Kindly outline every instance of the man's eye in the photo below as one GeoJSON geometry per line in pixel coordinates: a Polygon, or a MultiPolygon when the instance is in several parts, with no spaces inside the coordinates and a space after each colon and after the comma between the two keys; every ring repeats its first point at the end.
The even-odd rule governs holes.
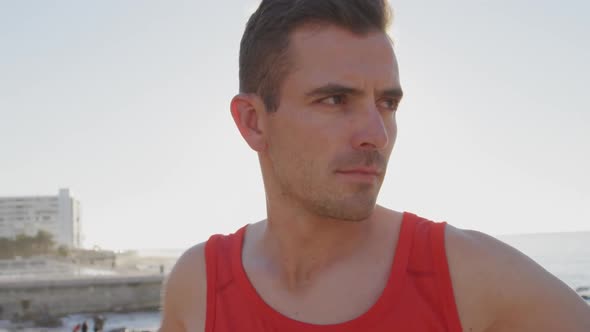
{"type": "Polygon", "coordinates": [[[394,111],[397,110],[399,103],[399,101],[395,99],[386,99],[379,101],[379,102],[378,106],[381,108],[394,111]]]}
{"type": "Polygon", "coordinates": [[[346,102],[346,96],[344,95],[334,95],[320,100],[321,103],[331,105],[338,105],[345,104],[346,102]]]}

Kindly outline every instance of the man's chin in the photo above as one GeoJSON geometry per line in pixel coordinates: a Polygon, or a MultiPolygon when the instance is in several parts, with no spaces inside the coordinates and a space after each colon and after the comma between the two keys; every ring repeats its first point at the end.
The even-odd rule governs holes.
{"type": "Polygon", "coordinates": [[[347,222],[361,222],[366,220],[371,217],[375,210],[376,206],[375,202],[368,202],[367,204],[357,205],[346,204],[336,208],[333,208],[327,211],[323,211],[323,215],[330,218],[347,222]]]}

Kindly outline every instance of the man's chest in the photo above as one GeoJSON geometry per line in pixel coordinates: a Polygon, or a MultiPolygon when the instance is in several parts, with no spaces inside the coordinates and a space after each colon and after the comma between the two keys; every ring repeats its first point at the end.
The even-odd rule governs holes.
{"type": "Polygon", "coordinates": [[[362,315],[371,309],[382,295],[387,285],[391,270],[390,264],[376,262],[366,263],[346,267],[336,268],[316,278],[300,288],[291,288],[269,275],[255,271],[248,273],[250,281],[260,299],[277,312],[289,318],[299,321],[320,325],[335,324],[352,320],[362,315]]]}

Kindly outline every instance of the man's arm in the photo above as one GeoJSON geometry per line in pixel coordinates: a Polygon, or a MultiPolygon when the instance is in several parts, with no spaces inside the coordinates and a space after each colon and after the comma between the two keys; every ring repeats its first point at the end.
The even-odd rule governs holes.
{"type": "Polygon", "coordinates": [[[186,332],[190,331],[200,332],[205,331],[206,297],[206,283],[205,244],[201,243],[186,251],[179,259],[172,270],[164,284],[162,295],[162,320],[159,332],[186,332]]]}
{"type": "MultiPolygon", "coordinates": [[[[462,322],[470,320],[467,316],[478,317],[484,332],[532,331],[539,332],[583,332],[590,331],[590,307],[570,288],[531,259],[517,250],[487,235],[473,231],[465,231],[448,226],[447,235],[447,252],[458,306],[462,322]],[[473,303],[477,309],[466,308],[473,303]]],[[[469,326],[462,326],[465,330],[469,331],[469,326]]]]}

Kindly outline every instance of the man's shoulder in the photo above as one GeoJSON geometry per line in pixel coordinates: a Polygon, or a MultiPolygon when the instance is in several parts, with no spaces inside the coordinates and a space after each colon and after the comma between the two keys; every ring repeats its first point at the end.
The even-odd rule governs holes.
{"type": "Polygon", "coordinates": [[[558,279],[525,254],[505,243],[489,235],[478,231],[460,229],[447,224],[445,242],[449,266],[454,273],[466,277],[480,289],[478,293],[484,296],[494,298],[505,296],[510,296],[510,301],[514,300],[514,295],[527,290],[527,286],[550,281],[558,281],[558,279]],[[504,294],[509,290],[512,294],[504,294]]]}
{"type": "MultiPolygon", "coordinates": [[[[566,331],[567,326],[576,327],[588,323],[588,319],[582,316],[590,314],[587,305],[566,285],[530,258],[516,249],[493,237],[481,232],[470,230],[464,230],[448,225],[445,237],[447,257],[459,314],[464,325],[473,325],[475,331],[483,327],[489,331],[502,331],[514,328],[522,330],[549,331],[551,327],[566,331]]],[[[467,330],[472,326],[463,326],[467,330]]]]}
{"type": "Polygon", "coordinates": [[[529,268],[537,264],[524,254],[505,243],[485,233],[473,230],[460,229],[448,224],[447,223],[445,235],[445,242],[449,264],[456,268],[465,268],[474,271],[497,271],[491,277],[505,276],[503,268],[510,266],[512,268],[518,267],[525,268],[529,268]]]}
{"type": "Polygon", "coordinates": [[[172,270],[165,280],[162,297],[162,332],[171,331],[179,331],[190,330],[203,331],[204,327],[206,307],[206,291],[207,287],[206,276],[206,264],[205,253],[206,241],[196,245],[185,251],[180,257],[172,270]]]}
{"type": "Polygon", "coordinates": [[[204,275],[205,277],[206,271],[205,249],[207,242],[202,242],[186,250],[179,258],[169,276],[169,278],[175,278],[176,281],[188,281],[187,278],[204,275]]]}

